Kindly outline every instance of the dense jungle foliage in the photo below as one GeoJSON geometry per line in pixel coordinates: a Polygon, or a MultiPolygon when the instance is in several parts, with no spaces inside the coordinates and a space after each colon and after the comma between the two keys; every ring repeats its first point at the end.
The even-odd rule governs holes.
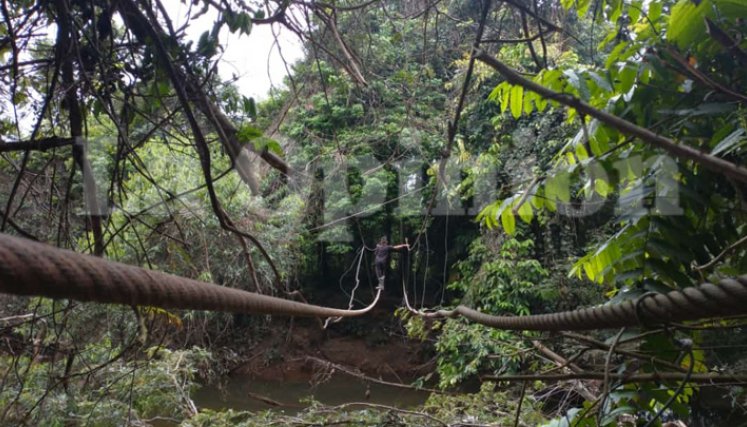
{"type": "MultiPolygon", "coordinates": [[[[187,16],[175,16],[175,3],[158,0],[0,0],[0,175],[0,231],[129,264],[240,289],[328,306],[361,308],[372,300],[377,283],[372,250],[382,236],[411,248],[392,252],[380,308],[390,320],[341,320],[324,333],[364,337],[371,346],[398,340],[422,349],[427,373],[398,381],[411,387],[436,389],[422,406],[405,409],[356,401],[333,408],[312,400],[297,414],[205,409],[192,399],[200,385],[219,380],[244,363],[271,337],[288,341],[295,325],[317,326],[315,321],[266,316],[111,305],[0,294],[0,425],[184,425],[399,425],[698,426],[747,424],[743,316],[583,332],[521,332],[498,330],[460,318],[433,317],[434,309],[465,305],[488,314],[529,315],[627,301],[738,276],[746,271],[747,121],[747,2],[743,0],[595,0],[195,1],[183,3],[187,16]],[[283,86],[254,101],[217,73],[228,32],[252,38],[252,28],[265,25],[297,35],[305,56],[289,67],[283,86]],[[211,28],[195,37],[192,28],[198,19],[213,19],[211,28]]],[[[265,354],[267,364],[291,358],[280,344],[265,354]]]]}

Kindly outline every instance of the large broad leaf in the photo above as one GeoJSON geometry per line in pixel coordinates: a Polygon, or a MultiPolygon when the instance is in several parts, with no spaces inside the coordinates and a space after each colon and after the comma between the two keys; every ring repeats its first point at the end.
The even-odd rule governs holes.
{"type": "Polygon", "coordinates": [[[533,211],[529,202],[525,201],[518,209],[518,213],[520,217],[525,223],[529,223],[532,221],[533,217],[533,211]]]}
{"type": "Polygon", "coordinates": [[[680,0],[672,9],[669,20],[667,36],[669,40],[673,42],[681,49],[688,49],[703,41],[714,43],[712,39],[706,36],[706,30],[704,22],[705,17],[714,18],[716,8],[720,16],[730,19],[747,16],[747,0],[703,0],[697,3],[690,0],[680,0]]]}
{"type": "Polygon", "coordinates": [[[545,185],[545,194],[548,199],[553,201],[558,200],[564,203],[568,203],[570,200],[570,178],[567,172],[563,171],[560,171],[547,179],[545,185]]]}
{"type": "Polygon", "coordinates": [[[505,209],[501,215],[501,222],[505,232],[509,234],[514,234],[515,230],[515,218],[512,211],[509,209],[505,209]]]}
{"type": "Polygon", "coordinates": [[[668,34],[668,39],[676,44],[681,48],[685,48],[690,45],[698,38],[703,36],[705,32],[704,23],[704,18],[709,15],[713,6],[711,0],[704,0],[697,4],[689,0],[680,0],[673,8],[670,16],[668,34]]]}
{"type": "Polygon", "coordinates": [[[522,116],[523,106],[523,98],[524,92],[523,87],[516,85],[511,88],[510,99],[510,108],[512,116],[516,119],[522,116]]]}

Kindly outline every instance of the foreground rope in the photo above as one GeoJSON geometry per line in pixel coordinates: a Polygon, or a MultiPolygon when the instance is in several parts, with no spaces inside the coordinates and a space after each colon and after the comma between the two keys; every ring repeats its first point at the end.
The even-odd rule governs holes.
{"type": "Polygon", "coordinates": [[[136,306],[152,306],[166,308],[319,317],[351,317],[365,315],[377,304],[381,291],[370,306],[357,310],[343,310],[312,305],[220,286],[102,259],[3,234],[0,234],[0,292],[19,295],[61,298],[136,306]]]}
{"type": "MultiPolygon", "coordinates": [[[[97,258],[6,235],[0,233],[0,292],[18,295],[31,295],[89,301],[170,308],[318,317],[351,317],[364,315],[373,309],[382,294],[379,290],[373,303],[364,309],[346,310],[311,305],[229,288],[97,258]]],[[[474,322],[501,329],[516,330],[542,330],[546,331],[603,329],[627,326],[663,324],[674,322],[747,313],[747,274],[736,278],[723,280],[717,285],[706,283],[700,286],[662,294],[648,294],[634,301],[558,313],[527,316],[491,316],[464,306],[433,312],[420,312],[408,307],[412,312],[424,317],[440,318],[462,316],[474,322]]]]}
{"type": "Polygon", "coordinates": [[[417,315],[429,318],[452,318],[461,316],[473,322],[504,330],[527,330],[550,331],[603,329],[630,326],[649,326],[705,318],[726,316],[747,313],[747,274],[733,279],[724,279],[717,285],[708,283],[663,294],[647,294],[636,300],[627,301],[623,303],[556,313],[525,316],[495,316],[483,313],[461,305],[452,310],[441,310],[433,312],[417,311],[408,306],[409,311],[417,315]]]}

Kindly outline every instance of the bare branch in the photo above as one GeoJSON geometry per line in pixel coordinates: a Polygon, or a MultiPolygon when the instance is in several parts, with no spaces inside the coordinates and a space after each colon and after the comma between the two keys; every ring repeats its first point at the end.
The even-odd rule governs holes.
{"type": "MultiPolygon", "coordinates": [[[[692,383],[707,384],[747,384],[747,375],[737,375],[714,373],[696,373],[689,376],[685,373],[673,372],[656,372],[658,373],[636,374],[631,375],[615,373],[607,373],[608,378],[624,383],[637,383],[671,381],[680,381],[687,380],[692,383]]],[[[591,380],[604,380],[605,376],[605,372],[582,372],[580,373],[558,374],[549,374],[484,376],[480,379],[494,381],[532,381],[536,380],[543,381],[562,381],[582,379],[591,380]]]]}
{"type": "Polygon", "coordinates": [[[74,139],[70,137],[58,137],[50,137],[32,140],[13,142],[8,142],[0,141],[0,152],[6,152],[30,150],[35,151],[46,151],[55,148],[68,146],[72,146],[74,142],[74,139]]]}

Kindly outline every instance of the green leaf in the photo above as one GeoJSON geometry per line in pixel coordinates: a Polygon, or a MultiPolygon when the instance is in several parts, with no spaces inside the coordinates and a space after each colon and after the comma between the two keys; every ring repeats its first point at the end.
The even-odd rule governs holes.
{"type": "Polygon", "coordinates": [[[697,2],[690,0],[680,0],[672,9],[669,19],[667,34],[668,39],[682,49],[692,49],[699,44],[704,43],[714,45],[715,41],[707,36],[704,21],[706,17],[713,18],[717,15],[733,21],[738,17],[747,17],[747,3],[743,0],[704,0],[697,2]]]}
{"type": "Polygon", "coordinates": [[[585,144],[580,143],[575,146],[575,154],[579,161],[583,161],[589,158],[589,155],[584,145],[585,144]]]}
{"type": "Polygon", "coordinates": [[[533,217],[533,211],[529,202],[525,200],[525,202],[519,207],[518,212],[519,215],[522,220],[523,221],[528,224],[532,221],[533,217]]]}
{"type": "Polygon", "coordinates": [[[656,22],[660,17],[662,12],[663,4],[661,1],[654,1],[649,3],[648,12],[648,17],[652,22],[656,22]]]}
{"type": "Polygon", "coordinates": [[[534,108],[534,104],[533,102],[535,98],[539,98],[534,93],[530,92],[524,92],[523,109],[524,114],[527,115],[531,114],[534,108]]]}
{"type": "Polygon", "coordinates": [[[611,11],[609,18],[609,22],[613,23],[617,23],[622,14],[623,10],[623,0],[610,0],[609,3],[611,11]]]}
{"type": "Polygon", "coordinates": [[[280,156],[284,156],[284,152],[279,142],[273,139],[267,138],[266,137],[266,142],[265,147],[268,151],[272,152],[280,156]]]}
{"type": "Polygon", "coordinates": [[[712,155],[729,154],[741,147],[747,143],[747,139],[744,137],[745,133],[745,129],[739,128],[730,134],[718,143],[714,148],[711,153],[712,155]]]}
{"type": "Polygon", "coordinates": [[[229,9],[225,9],[223,16],[223,21],[229,26],[229,31],[233,33],[239,29],[240,25],[239,18],[237,14],[229,9]]]}
{"type": "Polygon", "coordinates": [[[523,87],[516,85],[511,88],[510,97],[510,108],[512,116],[517,119],[521,116],[523,108],[523,87]]]}
{"type": "Polygon", "coordinates": [[[637,23],[641,13],[643,5],[641,0],[637,0],[632,2],[627,8],[627,12],[631,23],[637,23]]]}
{"type": "Polygon", "coordinates": [[[497,223],[497,215],[500,204],[498,201],[488,204],[476,217],[477,222],[484,222],[487,227],[491,229],[495,228],[498,224],[497,223]]]}
{"type": "Polygon", "coordinates": [[[564,203],[568,203],[570,200],[570,181],[568,173],[564,171],[561,171],[550,177],[546,180],[545,191],[546,197],[551,200],[559,200],[564,203]]]}
{"type": "Polygon", "coordinates": [[[217,37],[211,35],[210,31],[204,31],[198,40],[197,53],[206,58],[209,58],[213,56],[217,53],[218,42],[217,37]]]}
{"type": "Polygon", "coordinates": [[[608,56],[604,66],[607,68],[611,68],[612,64],[618,61],[618,60],[625,49],[630,44],[627,42],[620,42],[614,47],[608,56]]]}
{"type": "Polygon", "coordinates": [[[253,23],[251,18],[248,13],[242,12],[240,15],[240,33],[246,34],[247,35],[251,33],[253,23]]]}
{"type": "Polygon", "coordinates": [[[588,74],[591,79],[595,82],[598,87],[607,92],[612,92],[613,89],[608,80],[604,77],[595,72],[589,72],[588,74]]]}
{"type": "Polygon", "coordinates": [[[254,98],[250,97],[242,96],[242,105],[244,113],[251,118],[255,119],[257,115],[256,104],[254,98]]]}
{"type": "Polygon", "coordinates": [[[515,218],[511,209],[504,209],[501,215],[501,223],[505,232],[508,234],[513,235],[515,232],[516,223],[515,225],[515,218]]]}
{"type": "Polygon", "coordinates": [[[588,11],[591,4],[591,0],[578,0],[577,3],[577,12],[579,17],[582,17],[586,15],[588,11]]]}
{"type": "Polygon", "coordinates": [[[505,112],[509,105],[511,89],[510,83],[504,81],[495,87],[491,92],[488,97],[490,100],[499,104],[501,108],[501,113],[505,112]]]}
{"type": "Polygon", "coordinates": [[[534,101],[536,109],[540,112],[544,111],[546,108],[548,104],[548,102],[546,98],[540,96],[536,96],[534,101]]]}
{"type": "Polygon", "coordinates": [[[586,80],[583,75],[580,75],[579,77],[577,90],[578,89],[581,99],[588,102],[591,96],[586,80]]]}
{"type": "Polygon", "coordinates": [[[503,95],[503,89],[506,83],[507,82],[502,82],[502,83],[495,86],[488,96],[488,99],[499,104],[501,103],[502,93],[503,95]]]}
{"type": "Polygon", "coordinates": [[[244,125],[239,128],[237,134],[237,138],[241,144],[246,144],[262,136],[263,132],[259,129],[253,126],[249,125],[244,125]]]}
{"type": "Polygon", "coordinates": [[[616,39],[618,34],[618,32],[615,28],[615,30],[608,31],[608,32],[605,38],[600,42],[598,46],[598,50],[601,51],[612,41],[616,39]]]}
{"type": "Polygon", "coordinates": [[[618,79],[620,83],[618,90],[622,93],[627,93],[631,89],[635,82],[637,75],[638,69],[631,64],[625,64],[622,68],[618,74],[618,79]]]}
{"type": "Polygon", "coordinates": [[[600,178],[596,178],[595,181],[595,190],[599,195],[603,197],[607,197],[610,194],[611,188],[606,180],[600,178]]]}
{"type": "Polygon", "coordinates": [[[680,0],[672,9],[669,19],[667,38],[681,48],[684,49],[690,46],[705,35],[704,17],[708,16],[713,6],[710,0],[703,0],[697,3],[690,0],[680,0]]]}

